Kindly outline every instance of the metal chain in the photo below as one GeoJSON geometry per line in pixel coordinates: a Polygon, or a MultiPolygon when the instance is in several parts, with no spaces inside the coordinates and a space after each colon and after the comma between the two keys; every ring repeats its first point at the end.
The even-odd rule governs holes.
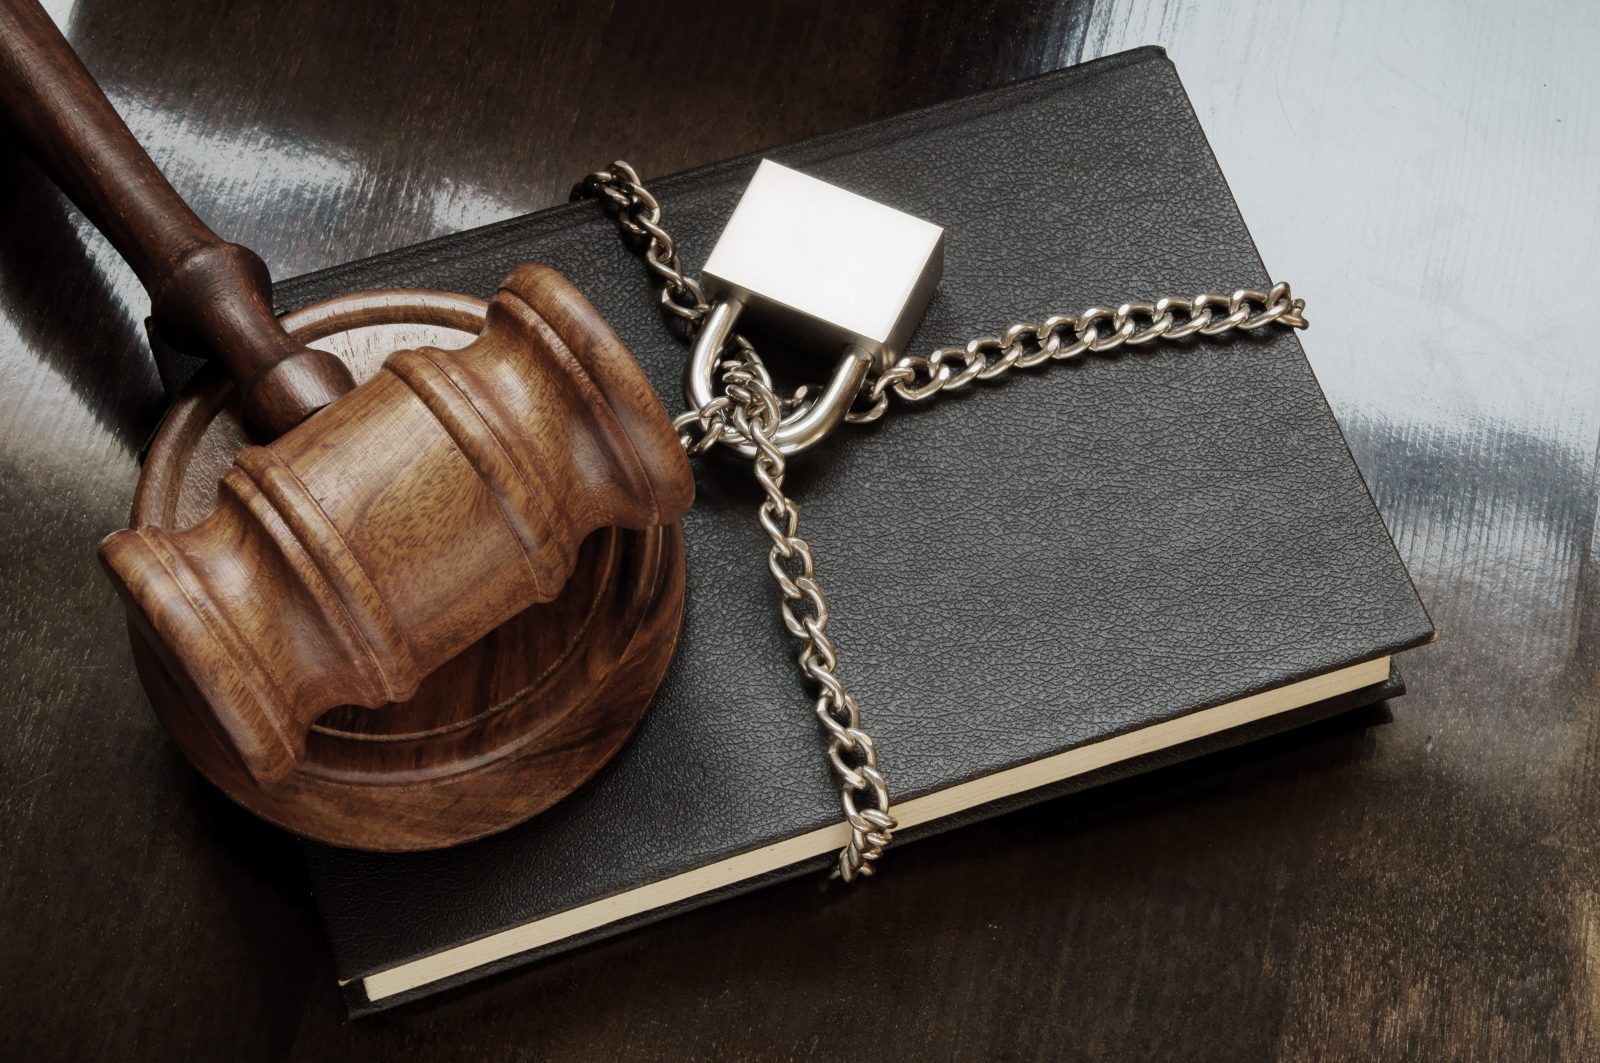
{"type": "MultiPolygon", "coordinates": [[[[684,412],[673,421],[682,445],[695,456],[728,439],[753,445],[755,475],[765,494],[757,518],[771,542],[767,567],[782,596],[780,608],[785,627],[800,642],[799,665],[816,688],[815,713],[829,736],[828,757],[840,781],[840,801],[852,835],[832,874],[848,882],[870,875],[897,827],[873,738],[861,726],[860,706],[839,680],[837,650],[828,635],[829,603],[816,579],[812,549],[798,534],[799,507],[782,491],[787,459],[771,438],[785,416],[812,401],[809,387],[781,397],[756,351],[742,335],[732,337],[732,354],[719,364],[720,394],[703,408],[684,412]]],[[[852,423],[876,422],[889,409],[890,394],[914,404],[1020,369],[1169,340],[1255,330],[1272,324],[1305,329],[1304,301],[1293,298],[1288,283],[1277,283],[1265,292],[1253,289],[1091,308],[1078,315],[1057,314],[1037,323],[1019,322],[997,336],[985,336],[923,356],[904,356],[864,388],[861,403],[845,417],[852,423]]],[[[597,198],[607,201],[622,232],[645,241],[643,257],[659,284],[662,311],[692,340],[710,309],[700,284],[685,274],[672,236],[662,227],[661,206],[629,164],[618,160],[605,170],[590,174],[573,190],[572,199],[597,198]]]]}
{"type": "Polygon", "coordinates": [[[1215,337],[1234,331],[1252,331],[1275,323],[1292,328],[1307,328],[1303,300],[1294,299],[1288,282],[1279,282],[1266,292],[1241,288],[1228,295],[1204,292],[1191,298],[1166,297],[1154,302],[1127,302],[1115,308],[1094,306],[1077,315],[1057,314],[1037,323],[1023,322],[1012,325],[1004,334],[978,337],[961,346],[942,347],[925,356],[902,356],[863,392],[867,405],[851,411],[845,419],[852,423],[869,423],[882,417],[888,408],[890,393],[911,404],[963,389],[976,380],[990,381],[1014,369],[1030,369],[1049,361],[1069,361],[1089,353],[1104,354],[1124,346],[1140,347],[1161,339],[1178,340],[1196,335],[1215,337]]]}
{"type": "Polygon", "coordinates": [[[839,855],[832,875],[848,882],[874,873],[874,866],[896,829],[886,781],[879,769],[875,741],[861,726],[860,706],[839,680],[837,650],[827,631],[830,616],[828,601],[816,578],[814,558],[809,543],[798,534],[800,509],[782,490],[788,460],[771,438],[783,416],[782,405],[760,360],[747,347],[740,356],[723,363],[719,378],[723,391],[705,410],[686,412],[674,421],[691,453],[724,437],[725,427],[732,426],[734,437],[755,445],[754,473],[765,494],[758,512],[758,521],[771,542],[767,568],[781,595],[780,610],[785,627],[801,644],[797,663],[817,690],[813,711],[829,736],[828,757],[840,781],[840,802],[852,836],[839,855]],[[690,433],[695,428],[701,433],[697,441],[690,433]]]}
{"type": "Polygon", "coordinates": [[[606,170],[590,174],[573,189],[571,199],[600,198],[609,201],[617,226],[628,235],[648,240],[642,257],[657,279],[662,310],[669,318],[681,321],[691,338],[709,309],[701,285],[684,273],[673,239],[661,225],[662,214],[659,202],[642,184],[636,171],[626,162],[616,161],[606,170]]]}

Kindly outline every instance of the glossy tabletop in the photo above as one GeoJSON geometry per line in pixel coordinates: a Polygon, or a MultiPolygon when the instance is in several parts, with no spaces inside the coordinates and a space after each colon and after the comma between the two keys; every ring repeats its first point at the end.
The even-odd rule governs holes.
{"type": "MultiPolygon", "coordinates": [[[[284,277],[560,202],[579,175],[620,157],[652,176],[882,116],[1142,43],[1167,46],[1271,271],[1309,301],[1305,347],[1441,635],[1404,662],[1411,693],[1391,706],[956,831],[896,852],[881,879],[849,893],[808,880],[783,885],[366,1021],[346,1020],[294,841],[238,812],[180,759],[145,704],[95,543],[126,520],[141,449],[165,403],[141,330],[148,301],[129,271],[13,146],[0,138],[0,882],[0,1056],[7,1058],[379,1059],[796,1058],[1584,1059],[1600,1056],[1600,725],[1596,509],[1600,373],[1590,317],[1600,281],[1600,9],[1588,4],[1485,5],[1154,0],[750,3],[179,3],[172,0],[65,0],[48,6],[137,134],[201,215],[284,277]]],[[[1016,144],[1013,167],[1094,148],[1093,144],[1016,144]]]]}

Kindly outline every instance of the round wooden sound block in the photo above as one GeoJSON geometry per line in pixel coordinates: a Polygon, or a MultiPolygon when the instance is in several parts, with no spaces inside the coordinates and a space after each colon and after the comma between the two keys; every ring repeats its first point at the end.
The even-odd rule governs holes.
{"type": "MultiPolygon", "coordinates": [[[[679,634],[684,592],[684,555],[680,526],[642,531],[605,529],[584,540],[573,576],[558,598],[520,613],[427,676],[413,698],[374,710],[351,706],[332,709],[313,724],[304,755],[285,779],[262,786],[230,752],[188,681],[167,667],[137,626],[130,628],[139,675],[159,717],[193,764],[239,804],[292,832],[336,845],[371,850],[417,850],[453,845],[508,828],[546,809],[589,779],[631,735],[663,679],[679,634]]],[[[200,373],[164,419],[147,456],[134,500],[131,525],[181,529],[201,521],[216,505],[218,480],[248,440],[234,410],[232,383],[210,368],[200,373]]],[[[281,319],[295,339],[337,354],[363,382],[397,349],[462,347],[479,334],[487,306],[481,299],[416,289],[356,293],[308,306],[281,319]]]]}

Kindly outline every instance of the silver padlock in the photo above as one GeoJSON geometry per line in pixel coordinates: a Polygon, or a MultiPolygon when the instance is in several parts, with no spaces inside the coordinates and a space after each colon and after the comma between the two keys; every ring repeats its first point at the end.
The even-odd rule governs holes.
{"type": "Polygon", "coordinates": [[[739,318],[746,317],[791,339],[799,350],[828,354],[839,359],[824,392],[806,408],[781,422],[772,439],[784,453],[793,453],[815,444],[841,422],[869,377],[890,367],[901,353],[933,295],[943,269],[943,228],[768,160],[762,160],[702,270],[704,289],[714,304],[697,337],[686,382],[686,401],[698,411],[713,400],[718,359],[739,318]]]}

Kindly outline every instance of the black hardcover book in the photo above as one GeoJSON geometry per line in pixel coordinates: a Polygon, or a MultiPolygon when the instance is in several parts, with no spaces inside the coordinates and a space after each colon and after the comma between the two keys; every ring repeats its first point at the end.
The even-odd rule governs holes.
{"type": "MultiPolygon", "coordinates": [[[[1038,369],[838,433],[794,464],[789,480],[832,605],[842,670],[877,741],[902,827],[895,845],[1015,805],[1290,727],[1399,692],[1390,657],[1432,638],[1431,626],[1293,333],[1278,327],[1221,341],[1184,342],[1038,369]]],[[[525,826],[455,850],[380,856],[310,846],[312,877],[352,1011],[382,1008],[784,877],[824,872],[844,838],[836,786],[767,574],[749,466],[720,458],[697,462],[698,502],[687,522],[689,600],[675,663],[655,704],[623,752],[577,793],[525,826]]],[[[945,277],[909,349],[916,352],[1094,304],[1269,283],[1176,74],[1160,49],[1144,49],[764,154],[946,228],[945,277]]],[[[500,278],[522,260],[546,261],[571,277],[615,326],[672,409],[680,408],[685,347],[664,328],[646,272],[595,202],[560,207],[283,283],[276,294],[284,309],[354,289],[415,285],[491,296],[500,278]]],[[[702,263],[759,160],[754,155],[652,183],[690,269],[702,263]]],[[[1310,294],[1310,316],[1341,313],[1310,294]]]]}

